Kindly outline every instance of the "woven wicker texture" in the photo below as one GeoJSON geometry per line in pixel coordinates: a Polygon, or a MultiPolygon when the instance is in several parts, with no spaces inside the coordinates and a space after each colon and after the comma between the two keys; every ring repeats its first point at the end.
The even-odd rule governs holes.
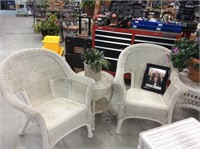
{"type": "Polygon", "coordinates": [[[131,118],[140,118],[152,120],[158,122],[162,124],[170,123],[171,121],[173,110],[178,96],[186,92],[186,89],[182,82],[180,81],[176,71],[172,67],[170,62],[168,56],[171,51],[166,48],[158,45],[148,44],[135,44],[130,46],[123,50],[119,57],[117,67],[116,75],[114,79],[114,85],[115,89],[119,95],[120,100],[119,101],[119,105],[117,110],[118,116],[118,121],[116,133],[120,134],[120,128],[124,119],[131,118]],[[167,89],[164,95],[141,89],[141,86],[143,78],[147,63],[155,64],[164,66],[171,67],[170,85],[167,89]],[[124,73],[131,73],[131,87],[127,90],[124,83],[124,73]]]}
{"type": "Polygon", "coordinates": [[[91,101],[91,88],[94,84],[93,80],[83,76],[79,76],[73,72],[69,66],[62,57],[53,52],[47,50],[39,49],[29,49],[14,54],[5,59],[1,64],[0,71],[0,89],[2,93],[4,101],[15,108],[25,113],[29,118],[19,131],[19,135],[23,135],[26,127],[30,119],[37,124],[38,124],[41,130],[43,144],[43,148],[47,149],[51,148],[61,139],[69,133],[84,125],[88,127],[88,137],[92,137],[91,124],[92,123],[91,116],[91,109],[90,105],[91,101]],[[58,83],[51,82],[53,81],[65,78],[68,80],[63,82],[68,84],[63,86],[68,92],[65,97],[61,98],[55,97],[56,95],[53,85],[58,83]],[[15,96],[19,93],[24,97],[26,102],[24,103],[15,96]]]}
{"type": "Polygon", "coordinates": [[[188,79],[187,74],[183,72],[181,74],[180,72],[180,77],[181,81],[185,84],[188,89],[188,92],[183,94],[177,104],[179,106],[187,108],[191,108],[199,111],[199,120],[200,118],[200,84],[192,81],[188,79]]]}
{"type": "Polygon", "coordinates": [[[193,118],[188,118],[177,122],[159,127],[149,130],[140,133],[138,148],[139,149],[199,149],[200,147],[200,141],[199,143],[200,137],[200,122],[193,118]]]}

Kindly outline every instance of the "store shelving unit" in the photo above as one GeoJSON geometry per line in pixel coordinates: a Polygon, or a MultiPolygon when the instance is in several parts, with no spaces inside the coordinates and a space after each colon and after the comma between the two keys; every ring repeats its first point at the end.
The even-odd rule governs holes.
{"type": "Polygon", "coordinates": [[[0,10],[15,10],[15,1],[13,0],[0,0],[0,10]]]}

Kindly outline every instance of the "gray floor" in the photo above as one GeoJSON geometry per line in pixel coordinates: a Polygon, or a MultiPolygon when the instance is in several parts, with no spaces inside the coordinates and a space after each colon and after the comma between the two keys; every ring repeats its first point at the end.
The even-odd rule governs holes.
{"type": "MultiPolygon", "coordinates": [[[[87,128],[83,127],[70,134],[56,144],[54,148],[57,149],[62,149],[66,148],[71,149],[127,149],[135,149],[137,148],[139,133],[146,130],[159,126],[159,124],[151,121],[137,119],[133,119],[127,120],[123,123],[121,131],[121,135],[115,135],[116,123],[116,118],[108,114],[108,112],[105,112],[96,116],[96,129],[94,132],[94,136],[92,139],[88,139],[86,129],[87,128]]],[[[18,51],[22,49],[31,48],[38,48],[42,47],[42,38],[40,34],[33,34],[32,21],[33,21],[32,17],[16,17],[16,11],[0,11],[0,61],[11,54],[18,51]]],[[[4,103],[0,99],[0,149],[37,149],[42,148],[42,143],[41,138],[40,131],[38,126],[32,123],[28,127],[24,137],[18,136],[17,132],[24,120],[24,115],[16,110],[10,107],[4,103]]],[[[198,112],[191,110],[187,109],[183,109],[176,107],[174,114],[173,121],[181,120],[182,119],[193,116],[193,117],[198,118],[198,112]]],[[[113,99],[113,103],[118,100],[114,95],[113,99]]]]}

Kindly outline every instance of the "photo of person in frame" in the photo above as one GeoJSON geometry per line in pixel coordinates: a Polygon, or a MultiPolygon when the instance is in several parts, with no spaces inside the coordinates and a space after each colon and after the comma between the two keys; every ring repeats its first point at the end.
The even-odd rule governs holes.
{"type": "Polygon", "coordinates": [[[155,76],[153,80],[153,88],[160,90],[161,90],[161,87],[159,85],[159,80],[158,76],[155,76]]]}
{"type": "Polygon", "coordinates": [[[153,84],[153,76],[154,78],[153,74],[154,75],[153,71],[149,71],[149,73],[147,77],[146,83],[151,84],[153,84]]]}
{"type": "Polygon", "coordinates": [[[170,74],[170,67],[162,66],[154,64],[147,63],[147,66],[144,74],[143,79],[141,86],[141,88],[147,90],[161,94],[164,94],[165,90],[167,86],[167,81],[170,74]]]}
{"type": "Polygon", "coordinates": [[[148,77],[147,75],[145,86],[159,90],[163,89],[162,88],[163,82],[165,75],[166,71],[161,69],[155,68],[150,68],[148,73],[148,77]]]}
{"type": "Polygon", "coordinates": [[[161,72],[160,73],[158,81],[159,86],[162,87],[164,81],[165,73],[161,72]]]}

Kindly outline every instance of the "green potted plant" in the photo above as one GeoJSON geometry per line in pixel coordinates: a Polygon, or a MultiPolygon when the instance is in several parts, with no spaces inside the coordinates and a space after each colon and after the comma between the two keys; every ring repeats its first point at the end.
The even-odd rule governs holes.
{"type": "Polygon", "coordinates": [[[94,15],[94,11],[96,0],[82,0],[81,5],[81,6],[85,11],[87,14],[87,16],[93,16],[94,15]]]}
{"type": "Polygon", "coordinates": [[[34,26],[34,32],[36,33],[40,33],[44,36],[49,35],[59,35],[60,31],[60,28],[58,24],[58,20],[56,14],[48,14],[48,16],[46,20],[44,21],[39,22],[35,25],[34,26]]]}
{"type": "Polygon", "coordinates": [[[94,48],[90,48],[90,49],[85,50],[83,54],[84,64],[85,77],[86,76],[87,76],[94,79],[95,81],[99,81],[101,78],[101,74],[102,68],[109,69],[109,67],[110,63],[104,58],[104,54],[103,51],[98,51],[98,50],[94,48]]]}
{"type": "Polygon", "coordinates": [[[192,41],[187,38],[182,38],[178,41],[176,42],[174,48],[173,46],[172,51],[170,57],[170,58],[174,67],[179,69],[179,71],[181,71],[185,68],[188,68],[189,72],[188,73],[188,78],[192,80],[192,81],[199,82],[199,70],[200,60],[199,56],[200,52],[199,41],[199,35],[197,35],[197,37],[195,41],[192,41]]]}

